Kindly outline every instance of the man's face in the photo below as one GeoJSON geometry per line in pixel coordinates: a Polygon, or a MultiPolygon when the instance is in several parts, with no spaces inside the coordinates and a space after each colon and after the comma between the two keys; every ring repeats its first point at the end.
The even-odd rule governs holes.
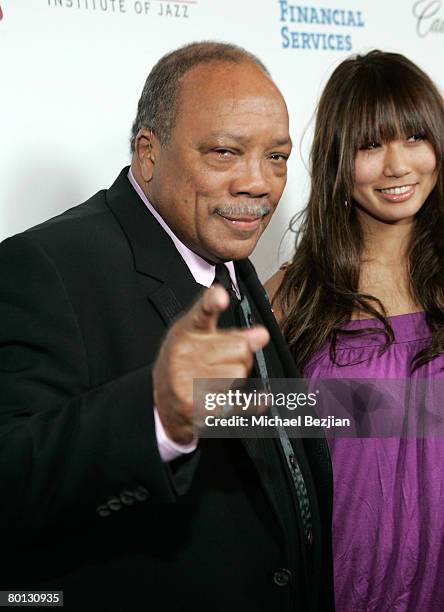
{"type": "Polygon", "coordinates": [[[146,192],[150,200],[173,231],[188,247],[211,262],[242,259],[250,255],[275,210],[286,183],[287,161],[291,148],[286,105],[279,91],[256,65],[246,62],[241,64],[219,63],[199,65],[188,72],[182,79],[177,120],[168,143],[162,148],[156,140],[153,152],[152,178],[146,185],[146,192]]]}

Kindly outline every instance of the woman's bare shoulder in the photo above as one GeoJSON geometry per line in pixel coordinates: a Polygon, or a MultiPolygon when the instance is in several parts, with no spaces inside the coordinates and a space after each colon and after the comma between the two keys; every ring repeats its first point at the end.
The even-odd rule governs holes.
{"type": "Polygon", "coordinates": [[[265,288],[269,297],[270,301],[272,301],[283,280],[285,274],[285,270],[280,269],[263,284],[265,288]]]}
{"type": "Polygon", "coordinates": [[[264,283],[265,288],[269,297],[270,301],[273,305],[273,312],[276,319],[279,323],[283,317],[283,313],[278,303],[276,302],[273,303],[273,300],[278,290],[282,283],[285,273],[285,268],[283,265],[279,270],[264,283]]]}

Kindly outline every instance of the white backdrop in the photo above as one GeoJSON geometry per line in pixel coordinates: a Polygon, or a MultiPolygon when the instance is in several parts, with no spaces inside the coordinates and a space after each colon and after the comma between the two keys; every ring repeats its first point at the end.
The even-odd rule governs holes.
{"type": "Polygon", "coordinates": [[[279,244],[292,215],[304,205],[308,187],[306,164],[311,136],[310,123],[319,94],[333,68],[349,54],[375,48],[403,52],[423,68],[444,88],[444,0],[309,0],[302,4],[293,0],[0,0],[0,58],[1,64],[0,111],[1,140],[0,155],[0,239],[27,228],[84,200],[100,189],[110,185],[122,167],[129,162],[129,134],[139,96],[149,70],[161,55],[185,43],[196,40],[213,39],[240,44],[260,57],[270,70],[287,101],[290,113],[292,138],[296,146],[289,167],[289,181],[281,203],[253,258],[262,278],[267,278],[288,255],[292,240],[287,239],[279,250],[279,244]]]}

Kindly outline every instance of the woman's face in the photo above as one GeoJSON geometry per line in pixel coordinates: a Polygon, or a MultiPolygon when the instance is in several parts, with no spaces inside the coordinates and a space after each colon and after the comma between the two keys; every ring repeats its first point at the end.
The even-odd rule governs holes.
{"type": "Polygon", "coordinates": [[[363,212],[380,221],[394,224],[410,223],[420,209],[436,184],[437,176],[435,153],[430,142],[420,136],[413,136],[408,138],[394,140],[384,144],[372,143],[358,151],[355,160],[353,197],[363,212]]]}

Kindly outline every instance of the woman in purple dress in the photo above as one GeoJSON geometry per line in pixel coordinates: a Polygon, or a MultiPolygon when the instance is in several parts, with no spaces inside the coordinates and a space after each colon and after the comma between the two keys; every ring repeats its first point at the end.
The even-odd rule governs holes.
{"type": "MultiPolygon", "coordinates": [[[[267,283],[276,313],[297,364],[307,378],[405,380],[402,403],[419,416],[430,409],[423,397],[419,401],[419,386],[432,379],[438,390],[444,374],[444,102],[431,78],[402,55],[375,51],[342,62],[328,81],[318,106],[311,160],[311,193],[299,227],[294,258],[267,283]]],[[[339,612],[436,612],[444,610],[444,439],[434,435],[404,436],[400,433],[391,437],[341,438],[329,440],[334,473],[334,504],[333,533],[336,603],[339,612]]]]}

